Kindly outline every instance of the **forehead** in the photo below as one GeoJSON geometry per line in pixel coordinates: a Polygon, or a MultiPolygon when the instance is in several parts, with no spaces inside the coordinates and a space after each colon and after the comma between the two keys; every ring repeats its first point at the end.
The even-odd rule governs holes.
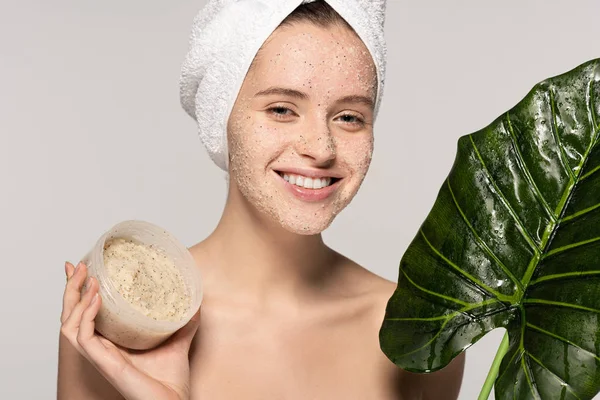
{"type": "Polygon", "coordinates": [[[367,91],[373,88],[376,80],[376,70],[371,56],[365,45],[355,33],[344,27],[340,27],[336,25],[325,28],[309,23],[295,23],[289,26],[280,27],[269,37],[263,46],[253,68],[253,75],[256,84],[261,86],[279,84],[283,81],[289,85],[300,86],[310,81],[316,85],[325,86],[337,89],[353,85],[367,91]]]}

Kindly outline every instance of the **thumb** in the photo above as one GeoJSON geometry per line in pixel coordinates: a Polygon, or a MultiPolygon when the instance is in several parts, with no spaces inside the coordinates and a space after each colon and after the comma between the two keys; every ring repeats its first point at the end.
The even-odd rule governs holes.
{"type": "Polygon", "coordinates": [[[173,334],[168,340],[171,344],[176,345],[184,345],[188,350],[200,324],[201,307],[198,310],[186,325],[173,334]]]}

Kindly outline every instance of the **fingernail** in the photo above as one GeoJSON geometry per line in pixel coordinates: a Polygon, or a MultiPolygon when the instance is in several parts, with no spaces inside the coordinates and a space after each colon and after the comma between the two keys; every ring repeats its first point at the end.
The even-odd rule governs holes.
{"type": "Polygon", "coordinates": [[[88,289],[89,290],[94,284],[94,282],[95,278],[90,276],[87,281],[86,285],[88,289]]]}
{"type": "Polygon", "coordinates": [[[90,304],[91,305],[92,305],[96,302],[98,297],[98,293],[95,293],[90,304]]]}
{"type": "Polygon", "coordinates": [[[75,269],[75,272],[77,272],[82,264],[81,260],[77,265],[75,269]]]}

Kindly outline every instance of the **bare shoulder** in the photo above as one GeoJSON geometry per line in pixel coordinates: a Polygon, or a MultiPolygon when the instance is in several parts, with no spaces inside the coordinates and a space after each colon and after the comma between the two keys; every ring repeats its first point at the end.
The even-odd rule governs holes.
{"type": "Polygon", "coordinates": [[[373,333],[377,335],[377,346],[379,354],[379,363],[383,375],[392,381],[397,398],[409,399],[418,398],[424,400],[457,400],[463,377],[465,359],[465,352],[458,356],[446,367],[436,372],[424,374],[411,373],[400,368],[390,361],[380,348],[378,343],[379,331],[384,320],[387,304],[397,287],[397,283],[380,276],[351,261],[353,264],[353,268],[357,278],[362,282],[365,298],[371,305],[370,309],[373,333]]]}

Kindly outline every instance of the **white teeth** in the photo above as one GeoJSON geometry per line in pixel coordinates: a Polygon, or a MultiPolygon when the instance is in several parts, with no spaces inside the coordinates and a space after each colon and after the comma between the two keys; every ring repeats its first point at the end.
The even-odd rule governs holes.
{"type": "Polygon", "coordinates": [[[321,178],[313,178],[296,175],[284,173],[282,173],[283,179],[291,184],[302,187],[310,189],[320,189],[329,186],[331,183],[332,179],[331,177],[321,178]]]}

